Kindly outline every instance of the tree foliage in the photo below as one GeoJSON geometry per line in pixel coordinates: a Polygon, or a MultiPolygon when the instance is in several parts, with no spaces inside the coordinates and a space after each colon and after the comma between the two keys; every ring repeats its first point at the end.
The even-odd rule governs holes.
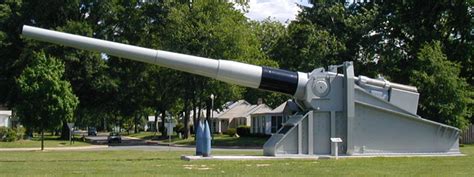
{"type": "Polygon", "coordinates": [[[422,95],[420,101],[421,116],[433,120],[455,126],[461,128],[466,128],[468,124],[468,118],[472,112],[470,111],[469,102],[472,106],[473,99],[469,98],[470,94],[469,87],[464,78],[458,78],[461,66],[448,60],[446,56],[442,51],[440,42],[431,42],[423,45],[417,55],[420,64],[412,72],[410,78],[410,82],[417,86],[422,95]]]}
{"type": "Polygon", "coordinates": [[[26,56],[34,59],[30,66],[24,70],[17,80],[20,94],[19,100],[16,106],[17,113],[22,124],[29,128],[33,128],[37,130],[52,129],[58,128],[63,122],[71,122],[78,103],[78,98],[73,94],[71,86],[69,82],[64,80],[63,76],[64,72],[64,65],[60,60],[53,57],[47,57],[44,52],[35,52],[30,56],[26,56]]]}

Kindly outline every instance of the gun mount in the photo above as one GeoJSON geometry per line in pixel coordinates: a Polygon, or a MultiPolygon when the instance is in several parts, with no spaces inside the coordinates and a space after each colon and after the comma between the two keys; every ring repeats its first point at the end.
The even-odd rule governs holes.
{"type": "Polygon", "coordinates": [[[323,68],[318,68],[309,73],[288,71],[274,68],[257,66],[233,61],[212,59],[140,47],[49,30],[24,25],[23,30],[23,36],[34,39],[91,51],[103,52],[115,56],[157,65],[212,78],[222,81],[247,87],[262,89],[292,95],[301,108],[301,112],[292,116],[264,145],[264,155],[272,156],[297,154],[314,155],[328,155],[336,153],[329,138],[341,138],[343,142],[338,147],[338,151],[347,155],[414,155],[418,154],[445,155],[453,155],[460,154],[458,141],[460,132],[457,128],[424,119],[417,115],[417,110],[419,94],[415,87],[390,82],[383,79],[374,79],[363,76],[355,77],[352,62],[346,62],[338,66],[329,66],[328,71],[323,68]],[[342,73],[338,73],[338,68],[342,68],[342,73]]]}

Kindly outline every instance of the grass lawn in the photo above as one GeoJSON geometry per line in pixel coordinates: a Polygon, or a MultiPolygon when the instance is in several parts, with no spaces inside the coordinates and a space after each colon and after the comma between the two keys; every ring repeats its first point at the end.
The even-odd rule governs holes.
{"type": "Polygon", "coordinates": [[[122,134],[125,136],[133,137],[142,139],[147,140],[155,139],[156,138],[160,136],[161,135],[160,133],[152,132],[141,132],[139,133],[135,133],[127,135],[128,134],[122,134]]]}
{"type": "MultiPolygon", "coordinates": [[[[217,135],[214,135],[214,139],[212,142],[212,146],[229,146],[258,147],[262,147],[264,143],[268,140],[269,137],[238,137],[240,138],[234,137],[229,137],[231,136],[225,134],[219,135],[215,134],[217,135]]],[[[179,139],[175,138],[171,140],[177,144],[189,145],[193,145],[195,144],[194,137],[186,140],[179,139]]]]}
{"type": "MultiPolygon", "coordinates": [[[[186,161],[180,160],[180,155],[189,155],[193,152],[179,151],[141,151],[137,150],[131,151],[85,151],[63,152],[56,151],[44,152],[0,152],[0,176],[130,176],[273,176],[375,176],[474,176],[474,145],[462,147],[462,152],[467,155],[463,157],[422,157],[400,158],[365,158],[330,160],[307,160],[243,161],[186,161]]],[[[221,151],[214,151],[213,154],[235,154],[258,155],[262,151],[243,151],[239,152],[221,151]]]]}
{"type": "MultiPolygon", "coordinates": [[[[41,146],[41,141],[39,136],[37,136],[29,140],[21,140],[13,142],[0,142],[0,148],[40,148],[41,146]]],[[[58,136],[46,136],[45,134],[45,138],[44,145],[46,147],[69,147],[86,146],[91,145],[88,143],[79,141],[75,141],[74,144],[70,145],[70,142],[67,140],[58,140],[58,136]]],[[[1,176],[1,171],[0,174],[1,176]]]]}
{"type": "MultiPolygon", "coordinates": [[[[231,137],[225,134],[214,134],[214,140],[212,143],[213,146],[231,146],[252,147],[262,147],[269,137],[231,137]]],[[[152,140],[150,139],[156,140],[161,138],[159,132],[157,135],[153,132],[141,132],[139,133],[127,135],[125,134],[124,136],[134,137],[146,140],[152,140]]],[[[194,137],[185,140],[181,139],[179,139],[177,135],[173,135],[171,139],[171,142],[177,144],[186,145],[193,145],[195,144],[194,137]]],[[[162,142],[166,143],[170,142],[168,139],[161,139],[162,142]]]]}

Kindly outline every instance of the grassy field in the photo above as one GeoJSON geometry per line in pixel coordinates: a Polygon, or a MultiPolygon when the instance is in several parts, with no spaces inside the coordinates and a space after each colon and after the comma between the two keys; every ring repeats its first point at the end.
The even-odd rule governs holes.
{"type": "MultiPolygon", "coordinates": [[[[0,148],[38,148],[41,146],[41,142],[40,137],[35,137],[30,140],[21,140],[13,142],[0,142],[0,148]]],[[[68,147],[87,146],[91,144],[79,141],[75,141],[71,146],[69,141],[62,140],[58,140],[58,136],[45,136],[44,146],[47,147],[68,147]]]]}
{"type": "Polygon", "coordinates": [[[149,140],[157,138],[161,135],[160,133],[152,132],[142,132],[138,133],[135,133],[127,135],[128,134],[124,134],[124,136],[126,136],[138,138],[146,140],[149,140]]]}
{"type": "MultiPolygon", "coordinates": [[[[88,151],[64,152],[0,152],[0,176],[273,176],[390,176],[474,176],[474,145],[469,145],[461,149],[467,155],[463,157],[422,157],[400,158],[369,158],[326,160],[303,160],[271,161],[181,161],[179,155],[189,155],[193,152],[179,151],[88,151]]],[[[214,151],[214,155],[219,154],[260,155],[261,151],[244,151],[240,152],[214,151]]]]}
{"type": "MultiPolygon", "coordinates": [[[[212,141],[212,145],[215,146],[232,146],[253,147],[262,147],[265,142],[266,142],[268,138],[264,137],[238,137],[240,138],[235,137],[231,137],[227,135],[223,134],[221,135],[214,135],[214,140],[212,141]]],[[[185,140],[177,139],[173,139],[172,141],[177,144],[188,145],[194,145],[195,143],[194,138],[192,138],[185,140]]]]}
{"type": "MultiPolygon", "coordinates": [[[[267,141],[268,137],[231,137],[225,134],[215,134],[214,139],[212,143],[213,146],[230,146],[253,147],[262,147],[265,142],[267,141]]],[[[185,140],[177,138],[179,137],[175,135],[173,135],[170,141],[167,139],[162,139],[159,141],[166,143],[170,142],[172,143],[183,145],[193,145],[195,144],[194,137],[185,140]]],[[[141,133],[126,135],[127,136],[134,137],[146,140],[152,140],[150,139],[156,140],[161,138],[160,134],[156,134],[153,132],[139,132],[141,133]]]]}

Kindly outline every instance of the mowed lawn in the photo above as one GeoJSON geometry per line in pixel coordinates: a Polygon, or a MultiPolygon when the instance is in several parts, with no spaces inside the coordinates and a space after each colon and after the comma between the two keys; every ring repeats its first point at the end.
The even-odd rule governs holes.
{"type": "MultiPolygon", "coordinates": [[[[40,152],[0,152],[0,176],[273,176],[402,176],[474,176],[474,145],[469,145],[461,148],[466,157],[422,157],[400,158],[361,158],[330,160],[304,160],[240,161],[186,161],[180,160],[180,155],[191,155],[190,151],[144,151],[134,150],[122,151],[118,150],[110,151],[40,152]]],[[[260,155],[261,151],[242,151],[238,152],[222,151],[213,151],[214,154],[260,155]]]]}
{"type": "MultiPolygon", "coordinates": [[[[41,146],[41,141],[39,136],[37,136],[29,140],[20,140],[13,142],[0,142],[0,148],[40,148],[41,146]]],[[[59,141],[58,136],[45,136],[44,146],[47,147],[71,147],[84,146],[88,146],[91,144],[84,142],[80,141],[76,141],[72,144],[67,140],[60,140],[59,141]]],[[[1,175],[1,170],[0,173],[1,175]]]]}

